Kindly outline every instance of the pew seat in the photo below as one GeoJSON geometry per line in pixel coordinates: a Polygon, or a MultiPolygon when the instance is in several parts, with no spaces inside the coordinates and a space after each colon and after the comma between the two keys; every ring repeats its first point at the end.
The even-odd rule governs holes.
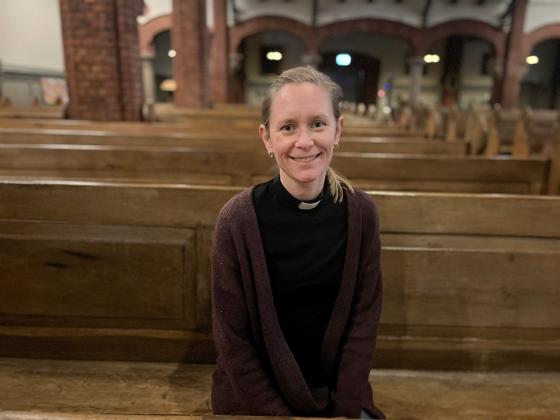
{"type": "MultiPolygon", "coordinates": [[[[0,393],[3,397],[0,418],[14,420],[137,420],[148,418],[160,420],[219,420],[224,416],[212,416],[209,407],[211,376],[214,366],[189,364],[11,359],[0,359],[0,393]]],[[[560,415],[559,373],[490,373],[390,370],[376,369],[370,376],[375,401],[390,419],[435,418],[471,419],[476,418],[556,418],[560,415]]],[[[253,420],[260,417],[227,416],[234,420],[253,420]]]]}

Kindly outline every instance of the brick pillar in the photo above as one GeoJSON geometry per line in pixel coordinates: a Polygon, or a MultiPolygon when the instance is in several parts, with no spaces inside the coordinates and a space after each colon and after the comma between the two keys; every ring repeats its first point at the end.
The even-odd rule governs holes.
{"type": "Polygon", "coordinates": [[[227,0],[213,0],[213,19],[210,54],[209,73],[211,92],[211,101],[214,103],[223,103],[228,102],[229,96],[229,84],[230,86],[228,57],[229,45],[229,34],[227,24],[227,0]]]}
{"type": "Polygon", "coordinates": [[[142,96],[142,83],[141,64],[138,43],[138,29],[136,18],[143,10],[143,0],[59,0],[60,4],[65,62],[65,73],[69,94],[68,115],[74,119],[132,121],[141,120],[142,96]]]}
{"type": "Polygon", "coordinates": [[[209,53],[207,48],[208,42],[208,32],[206,22],[206,13],[205,0],[173,0],[173,20],[171,36],[172,48],[177,52],[173,62],[173,72],[177,87],[174,98],[177,107],[206,107],[209,102],[209,95],[207,90],[208,82],[208,59],[209,53]]]}
{"type": "Polygon", "coordinates": [[[503,108],[512,108],[517,106],[521,86],[521,82],[526,70],[525,58],[521,46],[523,42],[525,17],[527,5],[527,0],[516,0],[513,7],[511,26],[507,41],[506,60],[504,64],[504,75],[502,83],[501,96],[501,103],[503,108]]]}

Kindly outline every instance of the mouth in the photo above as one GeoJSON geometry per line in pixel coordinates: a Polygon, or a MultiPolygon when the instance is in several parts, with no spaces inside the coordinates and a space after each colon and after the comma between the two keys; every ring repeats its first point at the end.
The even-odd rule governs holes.
{"type": "Polygon", "coordinates": [[[320,153],[312,155],[299,157],[289,156],[289,158],[297,162],[303,163],[307,163],[312,161],[318,158],[322,153],[321,151],[320,153]]]}

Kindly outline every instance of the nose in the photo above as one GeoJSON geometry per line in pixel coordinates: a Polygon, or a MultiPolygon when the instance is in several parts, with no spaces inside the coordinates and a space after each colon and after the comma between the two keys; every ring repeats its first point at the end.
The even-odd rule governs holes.
{"type": "Polygon", "coordinates": [[[305,130],[301,130],[296,142],[296,147],[303,148],[308,148],[314,145],[314,141],[310,132],[308,129],[303,129],[305,130]]]}

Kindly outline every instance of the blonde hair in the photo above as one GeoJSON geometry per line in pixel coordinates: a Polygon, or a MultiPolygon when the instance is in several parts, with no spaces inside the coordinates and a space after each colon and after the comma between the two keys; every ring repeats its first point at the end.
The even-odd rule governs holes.
{"type": "MultiPolygon", "coordinates": [[[[305,67],[296,67],[285,71],[273,80],[263,99],[261,110],[261,119],[268,135],[269,132],[270,112],[273,98],[276,93],[284,86],[291,83],[312,83],[326,89],[330,98],[334,116],[337,124],[341,114],[340,109],[340,103],[343,97],[343,92],[340,86],[326,75],[309,66],[305,67]]],[[[354,189],[348,180],[334,171],[331,167],[328,167],[326,175],[329,185],[329,189],[333,197],[335,203],[342,203],[344,195],[343,190],[345,188],[354,193],[354,189]]]]}

